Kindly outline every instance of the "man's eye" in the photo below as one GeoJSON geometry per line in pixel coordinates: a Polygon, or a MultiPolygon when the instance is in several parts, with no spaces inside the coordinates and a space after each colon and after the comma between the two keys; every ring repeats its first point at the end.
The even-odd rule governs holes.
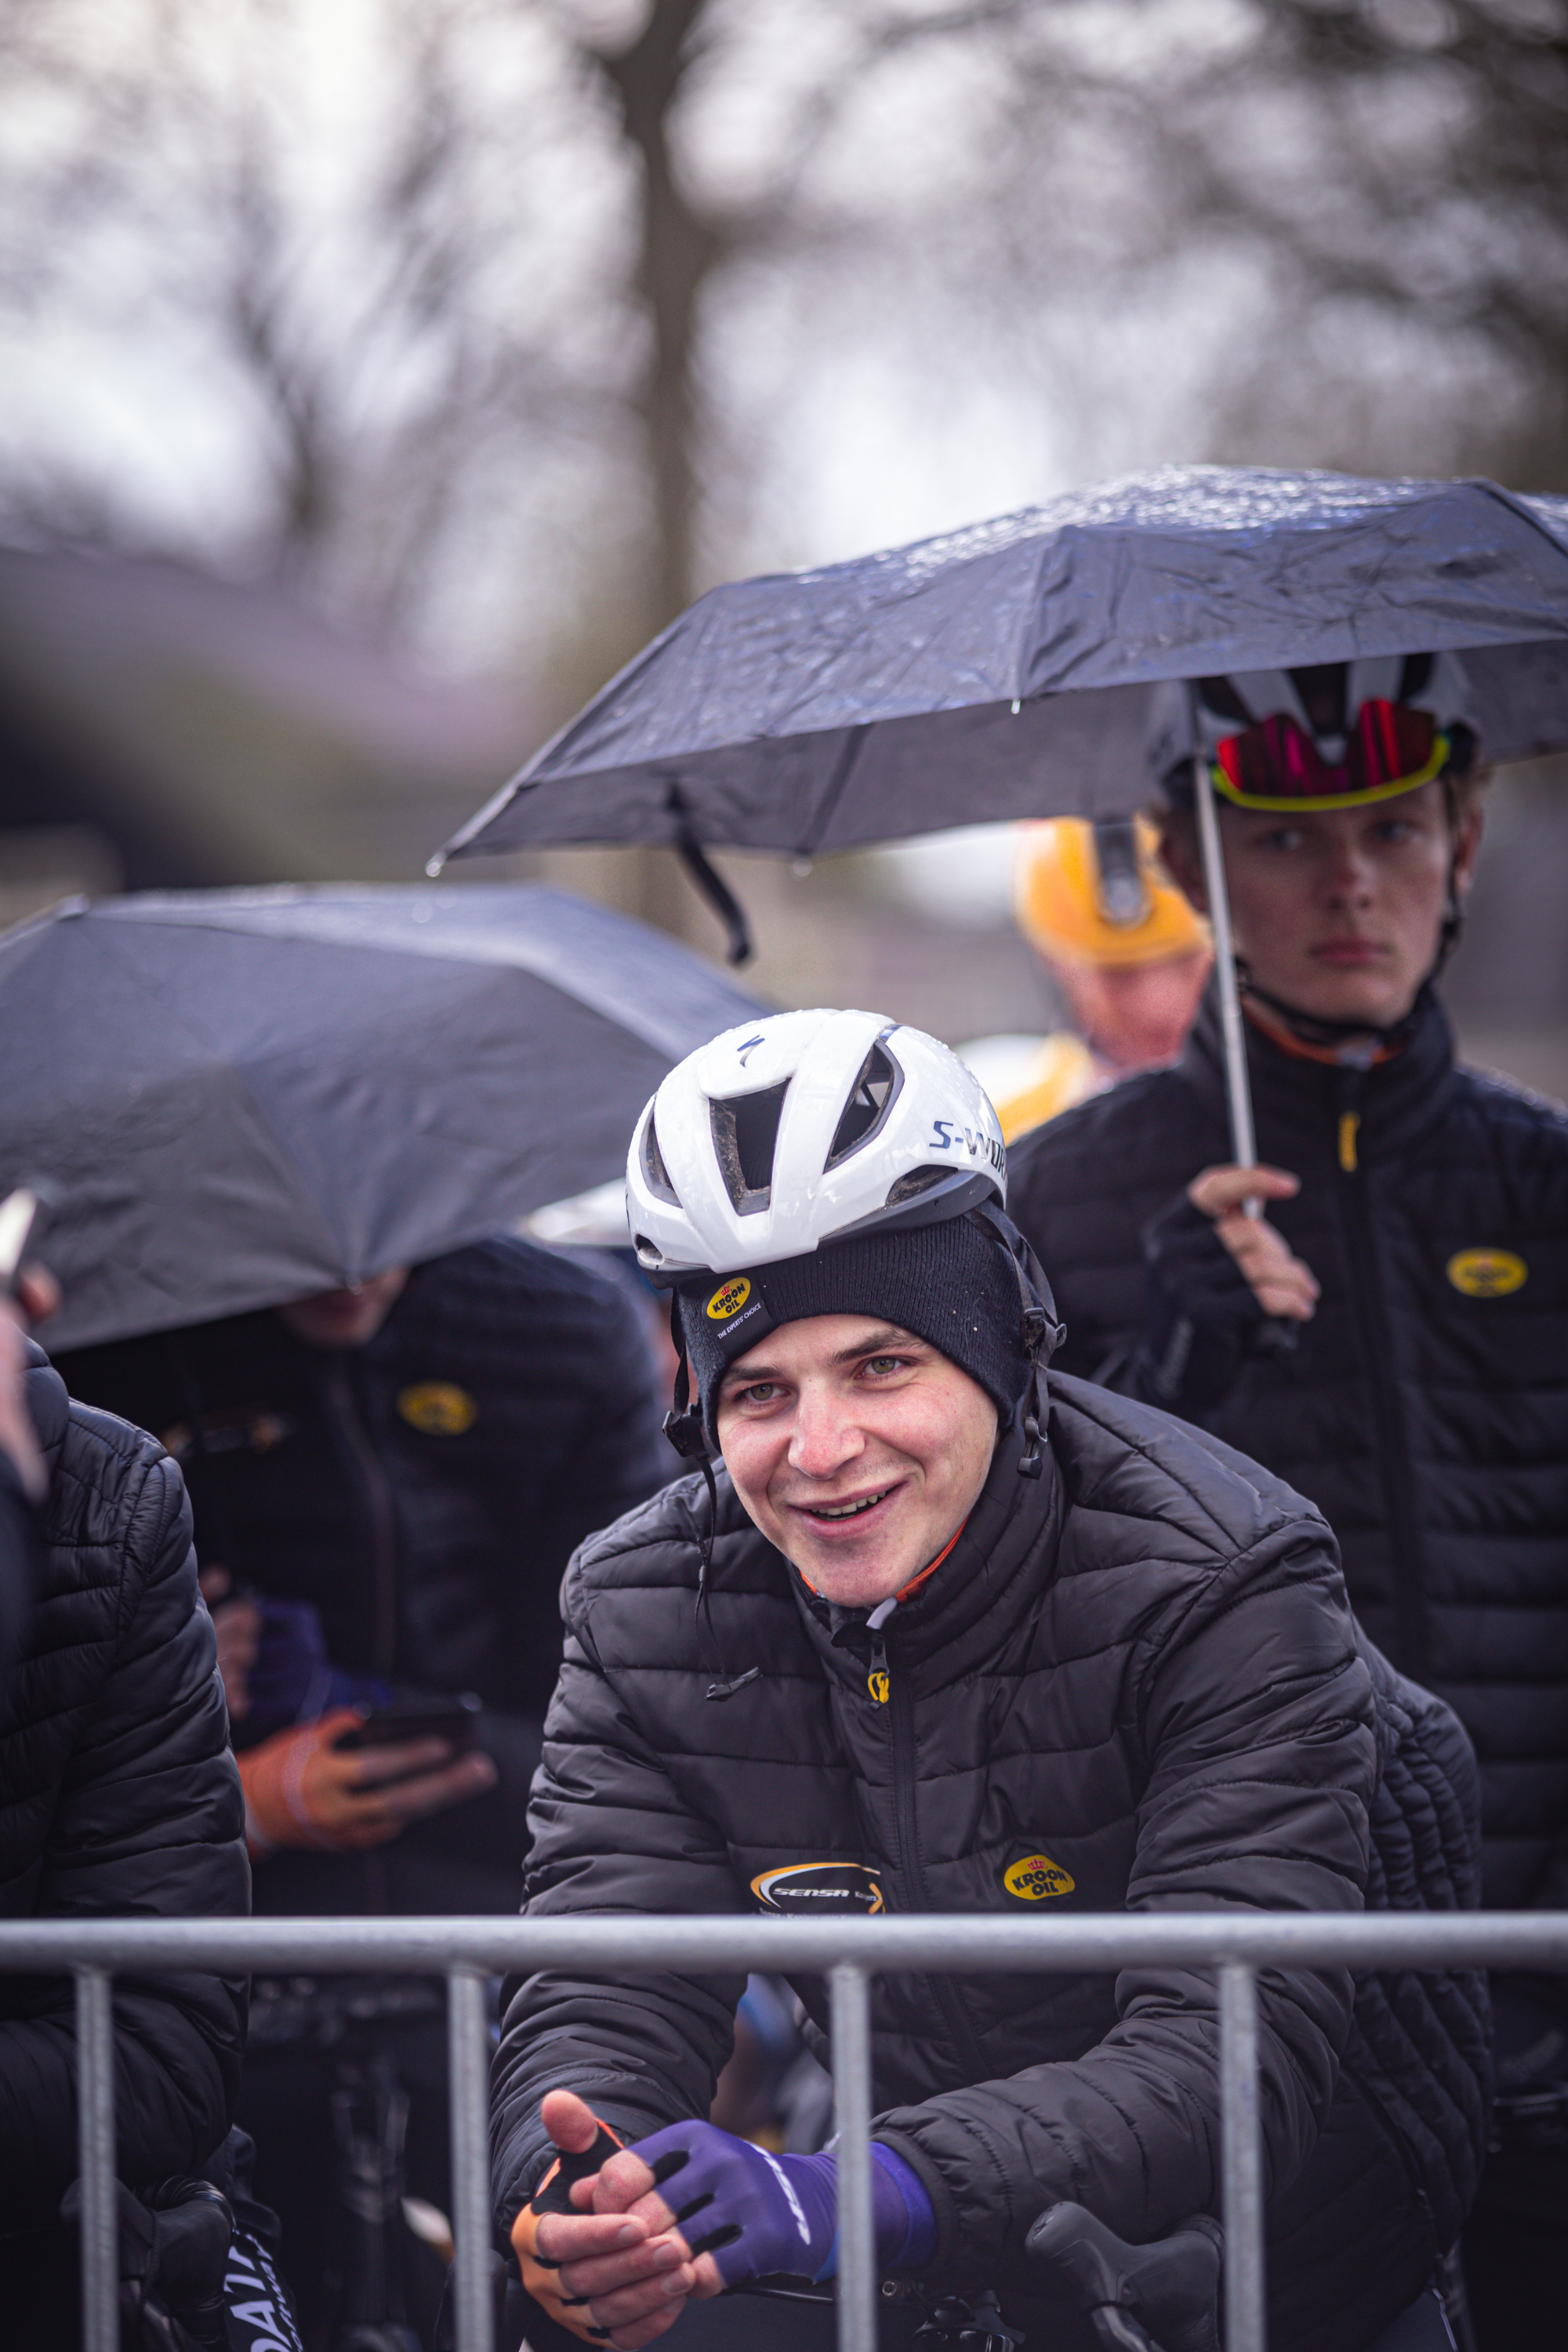
{"type": "Polygon", "coordinates": [[[866,1360],[865,1370],[875,1374],[882,1374],[904,1369],[908,1360],[893,1355],[883,1355],[866,1360]]]}
{"type": "Polygon", "coordinates": [[[1303,837],[1300,828],[1288,825],[1273,829],[1261,836],[1261,845],[1266,848],[1281,851],[1292,851],[1300,845],[1303,837]]]}
{"type": "Polygon", "coordinates": [[[1378,836],[1385,842],[1395,844],[1405,842],[1415,837],[1416,829],[1407,819],[1391,818],[1379,824],[1376,829],[1378,836]]]}
{"type": "Polygon", "coordinates": [[[773,1400],[780,1392],[779,1383],[763,1381],[752,1385],[737,1392],[737,1402],[760,1402],[765,1403],[773,1400]]]}

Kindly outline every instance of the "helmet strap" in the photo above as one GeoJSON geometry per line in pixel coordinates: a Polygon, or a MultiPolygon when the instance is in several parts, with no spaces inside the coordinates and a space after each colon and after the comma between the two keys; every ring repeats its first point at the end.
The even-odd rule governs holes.
{"type": "Polygon", "coordinates": [[[663,1433],[676,1452],[686,1461],[705,1461],[710,1453],[699,1406],[691,1402],[689,1360],[678,1292],[670,1293],[670,1339],[678,1358],[671,1410],[665,1415],[663,1433]]]}
{"type": "Polygon", "coordinates": [[[695,1462],[702,1473],[708,1492],[709,1514],[707,1527],[700,1533],[698,1591],[694,1610],[694,1625],[704,1628],[719,1665],[720,1679],[709,1686],[704,1696],[710,1701],[723,1701],[761,1675],[757,1666],[737,1675],[730,1675],[711,1614],[710,1573],[719,1501],[710,1450],[699,1406],[691,1402],[689,1361],[678,1293],[670,1294],[670,1337],[678,1356],[672,1409],[666,1416],[663,1433],[681,1458],[695,1462]]]}
{"type": "Polygon", "coordinates": [[[1017,1465],[1019,1475],[1038,1480],[1044,1470],[1044,1427],[1047,1413],[1044,1376],[1050,1358],[1066,1336],[1066,1327],[1057,1318],[1048,1282],[1027,1240],[1003,1213],[985,1203],[969,1213],[975,1223],[984,1224],[1008,1259],[1017,1283],[1021,1311],[1020,1345],[1031,1369],[1021,1415],[1026,1447],[1017,1465]]]}

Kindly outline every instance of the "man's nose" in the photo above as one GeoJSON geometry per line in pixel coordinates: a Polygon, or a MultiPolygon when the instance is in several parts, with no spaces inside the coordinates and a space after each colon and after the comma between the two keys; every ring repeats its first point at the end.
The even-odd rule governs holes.
{"type": "Polygon", "coordinates": [[[1374,885],[1373,863],[1355,841],[1336,841],[1331,843],[1326,877],[1329,895],[1335,904],[1352,905],[1363,903],[1372,895],[1374,885]]]}
{"type": "Polygon", "coordinates": [[[852,1415],[845,1411],[841,1399],[808,1381],[799,1392],[789,1449],[790,1466],[803,1475],[821,1479],[830,1478],[854,1460],[863,1447],[864,1438],[852,1415]]]}

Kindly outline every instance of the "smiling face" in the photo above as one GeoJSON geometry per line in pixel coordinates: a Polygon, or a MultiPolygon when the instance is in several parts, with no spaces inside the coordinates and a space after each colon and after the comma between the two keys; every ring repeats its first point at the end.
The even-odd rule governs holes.
{"type": "MultiPolygon", "coordinates": [[[[1475,804],[1461,809],[1457,836],[1451,829],[1443,785],[1436,780],[1405,794],[1357,806],[1281,814],[1218,805],[1236,947],[1261,991],[1312,1018],[1385,1028],[1405,1018],[1436,955],[1447,899],[1450,863],[1460,896],[1468,886],[1479,844],[1482,816],[1475,804]]],[[[1165,853],[1182,887],[1197,905],[1205,904],[1194,833],[1184,825],[1168,835],[1165,853]]]]}
{"type": "Polygon", "coordinates": [[[843,1314],[801,1319],[777,1328],[728,1370],[720,1392],[716,1423],[726,1466],[748,1516],[819,1594],[844,1606],[870,1609],[900,1591],[942,1551],[963,1523],[985,1481],[997,1435],[997,1409],[978,1383],[929,1344],[877,1318],[843,1314]]]}

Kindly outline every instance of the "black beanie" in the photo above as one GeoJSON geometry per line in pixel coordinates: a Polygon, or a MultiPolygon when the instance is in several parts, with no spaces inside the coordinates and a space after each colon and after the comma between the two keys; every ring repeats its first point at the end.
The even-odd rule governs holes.
{"type": "Polygon", "coordinates": [[[777,1327],[800,1319],[839,1312],[879,1318],[926,1341],[974,1379],[996,1404],[1003,1427],[1011,1421],[1028,1387],[1032,1368],[1024,1343],[1023,1304],[1018,1276],[1000,1241],[965,1215],[924,1226],[893,1228],[823,1247],[813,1253],[679,1287],[681,1320],[703,1427],[711,1449],[720,1451],[715,1419],[719,1387],[726,1368],[777,1327]]]}

